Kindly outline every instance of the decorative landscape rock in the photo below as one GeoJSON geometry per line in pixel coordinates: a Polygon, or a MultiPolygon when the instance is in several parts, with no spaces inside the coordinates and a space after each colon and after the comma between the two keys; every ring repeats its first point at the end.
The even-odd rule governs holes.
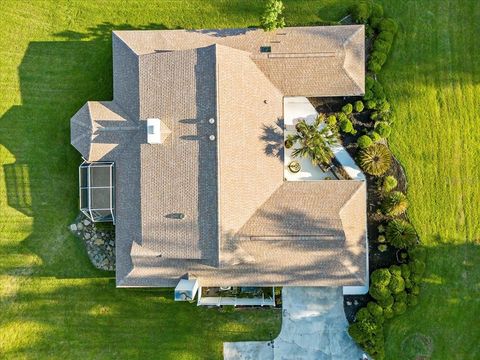
{"type": "Polygon", "coordinates": [[[85,243],[88,255],[91,262],[95,267],[102,270],[113,271],[115,270],[115,233],[113,225],[111,229],[98,229],[96,225],[88,219],[85,218],[81,213],[74,223],[69,226],[71,232],[85,243]]]}

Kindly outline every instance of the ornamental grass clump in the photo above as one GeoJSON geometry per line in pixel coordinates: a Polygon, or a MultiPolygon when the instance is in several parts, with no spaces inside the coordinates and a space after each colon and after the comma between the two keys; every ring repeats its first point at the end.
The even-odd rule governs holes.
{"type": "Polygon", "coordinates": [[[397,219],[389,222],[387,226],[386,233],[386,238],[389,243],[397,248],[401,249],[412,248],[417,242],[417,235],[415,230],[413,226],[409,222],[402,220],[397,219]]]}
{"type": "Polygon", "coordinates": [[[369,147],[360,151],[358,159],[361,167],[365,172],[371,175],[378,176],[382,175],[390,168],[392,161],[391,154],[387,146],[377,143],[369,147]]]}
{"type": "Polygon", "coordinates": [[[381,205],[382,211],[385,215],[392,217],[397,216],[403,214],[407,210],[408,206],[408,201],[406,197],[402,192],[398,191],[394,191],[386,196],[381,205]]]}

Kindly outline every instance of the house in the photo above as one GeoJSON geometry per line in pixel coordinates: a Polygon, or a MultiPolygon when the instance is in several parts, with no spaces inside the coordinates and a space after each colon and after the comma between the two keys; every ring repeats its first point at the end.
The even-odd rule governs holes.
{"type": "Polygon", "coordinates": [[[195,279],[196,286],[365,286],[367,282],[366,185],[362,180],[289,181],[284,177],[283,142],[283,126],[285,99],[300,97],[358,96],[364,93],[365,63],[364,26],[342,26],[285,28],[271,33],[256,29],[207,30],[167,30],[113,31],[113,101],[89,101],[71,118],[71,142],[85,160],[80,169],[81,206],[86,215],[97,221],[114,221],[116,225],[116,282],[118,287],[174,287],[183,278],[195,279]],[[280,134],[280,142],[274,143],[275,134],[280,134]]]}

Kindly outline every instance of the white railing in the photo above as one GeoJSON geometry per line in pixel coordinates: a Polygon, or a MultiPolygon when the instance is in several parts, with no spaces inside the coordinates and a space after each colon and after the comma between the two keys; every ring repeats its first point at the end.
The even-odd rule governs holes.
{"type": "Polygon", "coordinates": [[[248,298],[226,297],[209,297],[199,296],[198,298],[197,305],[208,306],[221,306],[225,305],[236,306],[275,306],[275,298],[265,298],[262,294],[262,297],[254,298],[248,298]]]}

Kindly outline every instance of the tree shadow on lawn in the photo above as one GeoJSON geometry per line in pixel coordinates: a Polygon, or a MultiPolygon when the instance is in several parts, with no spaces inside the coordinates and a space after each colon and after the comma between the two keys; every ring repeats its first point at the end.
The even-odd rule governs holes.
{"type": "Polygon", "coordinates": [[[86,281],[79,279],[67,279],[60,282],[46,283],[43,279],[38,285],[35,280],[24,285],[15,296],[16,308],[5,315],[0,322],[5,333],[2,338],[6,340],[0,347],[0,353],[7,358],[19,357],[36,358],[60,358],[74,359],[82,357],[89,359],[111,359],[115,358],[142,359],[201,358],[206,359],[221,358],[222,341],[244,341],[258,336],[267,341],[269,332],[279,327],[279,311],[270,309],[260,310],[238,310],[232,313],[223,313],[219,310],[195,306],[187,302],[174,302],[172,289],[130,289],[123,291],[116,291],[104,278],[86,281]]]}
{"type": "MultiPolygon", "coordinates": [[[[68,225],[78,215],[78,166],[81,161],[80,155],[70,144],[70,118],[87,100],[106,100],[112,98],[112,65],[111,30],[132,28],[126,24],[103,23],[83,33],[66,31],[56,35],[74,41],[31,42],[18,69],[22,104],[11,107],[0,119],[0,142],[13,156],[16,162],[3,165],[8,206],[14,208],[33,219],[31,234],[21,243],[25,248],[0,247],[7,254],[25,253],[25,249],[34,253],[41,259],[41,264],[35,267],[33,274],[39,276],[54,276],[58,278],[112,276],[111,273],[96,270],[90,265],[83,243],[69,234],[68,225]],[[77,41],[86,38],[92,41],[77,41]]],[[[166,29],[162,24],[149,24],[139,28],[166,29]]]]}

